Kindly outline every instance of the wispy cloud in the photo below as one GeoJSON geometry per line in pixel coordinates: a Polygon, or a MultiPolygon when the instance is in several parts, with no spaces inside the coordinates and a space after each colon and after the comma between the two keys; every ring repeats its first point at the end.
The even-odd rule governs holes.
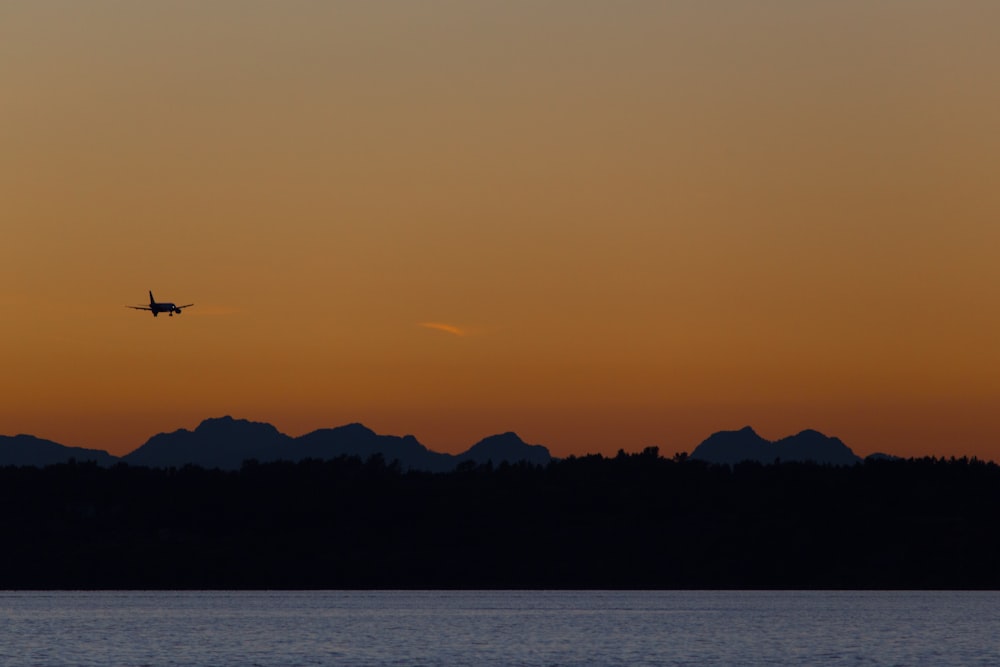
{"type": "Polygon", "coordinates": [[[467,331],[456,326],[444,323],[434,322],[421,322],[419,326],[448,333],[457,336],[465,336],[469,333],[467,331]]]}

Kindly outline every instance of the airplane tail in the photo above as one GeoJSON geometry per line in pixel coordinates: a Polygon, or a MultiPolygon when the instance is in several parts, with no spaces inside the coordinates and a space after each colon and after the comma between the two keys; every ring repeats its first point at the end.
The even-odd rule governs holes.
{"type": "Polygon", "coordinates": [[[150,289],[149,293],[150,299],[150,303],[151,307],[155,302],[155,298],[154,300],[153,294],[150,289]]]}

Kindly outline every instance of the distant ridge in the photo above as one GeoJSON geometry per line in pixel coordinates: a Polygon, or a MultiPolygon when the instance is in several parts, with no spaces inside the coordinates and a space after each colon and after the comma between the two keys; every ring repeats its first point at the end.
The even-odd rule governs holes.
{"type": "Polygon", "coordinates": [[[117,457],[101,450],[65,446],[51,441],[28,435],[21,434],[16,436],[0,436],[0,465],[21,466],[43,466],[64,463],[74,460],[79,462],[92,461],[102,465],[109,465],[117,461],[117,457]]]}
{"type": "Polygon", "coordinates": [[[281,433],[270,424],[237,419],[228,416],[204,420],[193,432],[184,429],[154,436],[136,450],[121,459],[128,464],[150,467],[178,467],[191,464],[208,468],[239,469],[246,460],[269,462],[281,460],[330,459],[342,456],[356,456],[365,460],[378,454],[388,463],[398,462],[401,468],[434,472],[448,472],[462,461],[471,460],[481,464],[490,461],[496,464],[526,460],[540,465],[552,460],[549,451],[541,445],[527,445],[512,433],[487,438],[458,456],[430,451],[412,435],[398,436],[379,435],[363,425],[356,423],[330,429],[320,429],[296,438],[281,433]]]}
{"type": "Polygon", "coordinates": [[[485,438],[462,454],[452,455],[429,450],[412,435],[398,436],[380,435],[358,423],[314,431],[296,438],[283,434],[270,424],[225,416],[203,420],[193,431],[185,429],[154,435],[134,451],[120,458],[103,451],[69,447],[30,436],[0,436],[0,466],[42,466],[75,461],[93,461],[101,465],[112,465],[120,461],[133,466],[156,468],[178,468],[190,465],[228,470],[239,469],[247,459],[263,462],[315,459],[326,460],[344,456],[358,457],[364,460],[380,455],[386,463],[397,463],[402,469],[435,472],[448,472],[464,461],[499,464],[525,461],[542,466],[553,459],[545,446],[525,444],[514,432],[485,438]]]}
{"type": "Polygon", "coordinates": [[[329,459],[341,456],[356,456],[365,460],[376,454],[380,454],[386,462],[399,461],[401,466],[407,469],[423,470],[434,472],[445,472],[455,467],[454,456],[430,451],[411,434],[402,437],[379,435],[361,424],[355,423],[335,428],[317,430],[295,439],[292,452],[294,460],[309,459],[329,459]]]}
{"type": "Polygon", "coordinates": [[[181,467],[189,464],[209,468],[235,469],[240,467],[244,460],[255,459],[262,461],[278,460],[290,454],[291,437],[281,433],[273,426],[267,423],[225,417],[205,419],[194,431],[182,429],[169,433],[161,433],[150,438],[145,444],[121,459],[128,464],[149,467],[181,467]]]}
{"type": "Polygon", "coordinates": [[[534,464],[543,465],[549,462],[551,457],[546,447],[539,445],[531,445],[524,443],[516,433],[509,432],[485,438],[464,453],[457,456],[459,462],[470,461],[481,464],[489,462],[497,463],[522,461],[534,464]]]}
{"type": "MultiPolygon", "coordinates": [[[[495,464],[524,462],[543,466],[553,459],[545,446],[525,443],[516,433],[508,432],[486,437],[461,454],[455,455],[431,451],[411,435],[399,436],[381,435],[358,423],[316,430],[298,437],[287,436],[270,424],[225,416],[204,420],[192,431],[185,429],[154,435],[134,451],[120,458],[100,450],[65,446],[29,435],[0,436],[0,466],[44,466],[76,460],[106,465],[122,462],[135,466],[166,468],[193,465],[206,468],[239,469],[246,460],[264,462],[315,459],[326,460],[343,456],[357,457],[366,460],[378,454],[387,463],[397,463],[404,470],[449,472],[462,463],[495,464]]],[[[862,461],[843,442],[814,430],[807,430],[774,442],[764,439],[748,426],[739,430],[715,432],[695,448],[690,458],[718,464],[735,464],[744,460],[764,463],[806,461],[832,465],[852,465],[862,461]]],[[[875,458],[895,458],[882,454],[875,458]]]]}
{"type": "Polygon", "coordinates": [[[795,435],[772,442],[761,437],[751,427],[747,426],[737,431],[723,431],[715,433],[701,443],[691,454],[691,458],[712,463],[733,465],[746,461],[753,461],[766,464],[777,462],[811,462],[830,465],[848,466],[860,463],[862,459],[856,455],[839,438],[829,437],[815,430],[805,430],[795,435]]]}

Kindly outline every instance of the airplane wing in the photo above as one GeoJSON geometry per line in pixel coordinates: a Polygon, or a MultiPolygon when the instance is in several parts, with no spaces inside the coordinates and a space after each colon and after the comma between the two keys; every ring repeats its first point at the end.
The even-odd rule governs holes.
{"type": "Polygon", "coordinates": [[[187,305],[175,306],[175,307],[179,309],[184,308],[188,308],[193,306],[195,304],[185,304],[187,305]]]}
{"type": "Polygon", "coordinates": [[[143,310],[147,310],[148,311],[152,310],[150,307],[146,306],[125,306],[128,308],[143,310]]]}

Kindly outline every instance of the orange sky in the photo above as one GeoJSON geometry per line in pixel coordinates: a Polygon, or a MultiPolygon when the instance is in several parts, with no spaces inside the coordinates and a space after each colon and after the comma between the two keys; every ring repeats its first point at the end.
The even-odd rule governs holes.
{"type": "Polygon", "coordinates": [[[690,450],[713,431],[751,425],[772,440],[810,427],[841,438],[859,454],[971,455],[1000,460],[1000,182],[999,3],[917,0],[801,2],[520,1],[123,3],[27,0],[0,4],[0,431],[125,454],[154,434],[224,415],[270,422],[291,436],[357,420],[386,435],[411,433],[433,450],[459,452],[486,435],[511,430],[561,456],[658,445],[666,453],[690,450]],[[154,317],[122,306],[143,303],[150,288],[158,298],[197,305],[177,318],[154,317]]]}

